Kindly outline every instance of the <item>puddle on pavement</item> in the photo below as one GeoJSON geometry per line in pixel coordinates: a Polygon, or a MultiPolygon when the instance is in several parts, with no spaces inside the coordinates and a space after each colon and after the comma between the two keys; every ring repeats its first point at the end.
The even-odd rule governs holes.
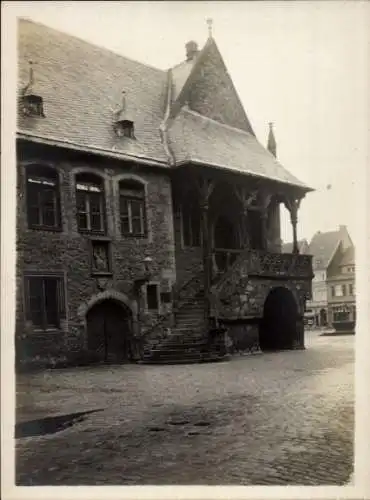
{"type": "Polygon", "coordinates": [[[193,425],[197,427],[203,427],[210,426],[210,422],[204,421],[200,421],[193,424],[193,425]]]}
{"type": "Polygon", "coordinates": [[[150,427],[148,430],[151,432],[161,432],[165,431],[165,428],[161,427],[150,427]]]}
{"type": "Polygon", "coordinates": [[[168,424],[176,426],[180,426],[185,425],[190,423],[189,420],[170,420],[169,419],[168,424]]]}
{"type": "Polygon", "coordinates": [[[183,428],[179,430],[186,436],[210,435],[213,432],[209,430],[209,426],[211,426],[211,423],[205,420],[201,420],[193,421],[190,419],[168,419],[164,425],[155,425],[148,427],[148,431],[152,433],[158,433],[167,431],[171,432],[171,428],[178,426],[183,428]]]}
{"type": "Polygon", "coordinates": [[[86,416],[96,412],[103,411],[103,409],[96,409],[98,410],[93,410],[49,417],[39,419],[16,424],[15,429],[15,437],[16,439],[28,437],[43,436],[43,435],[52,434],[62,431],[72,426],[81,421],[85,420],[86,416]]]}

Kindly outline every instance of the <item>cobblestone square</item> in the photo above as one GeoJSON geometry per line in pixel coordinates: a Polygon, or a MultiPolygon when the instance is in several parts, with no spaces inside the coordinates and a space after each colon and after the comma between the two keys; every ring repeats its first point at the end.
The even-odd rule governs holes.
{"type": "Polygon", "coordinates": [[[17,420],[20,427],[30,421],[47,417],[95,410],[64,430],[39,436],[31,435],[16,440],[16,479],[18,485],[124,485],[173,484],[304,485],[342,485],[348,481],[352,472],[354,424],[354,336],[322,336],[316,332],[307,332],[306,337],[306,350],[237,356],[228,362],[173,366],[116,365],[54,370],[19,376],[17,382],[17,420]]]}

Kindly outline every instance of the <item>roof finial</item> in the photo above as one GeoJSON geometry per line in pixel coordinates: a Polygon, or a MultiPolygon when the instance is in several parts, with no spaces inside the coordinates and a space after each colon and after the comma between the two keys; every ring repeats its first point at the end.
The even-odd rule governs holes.
{"type": "Polygon", "coordinates": [[[208,32],[209,38],[212,38],[212,34],[213,20],[212,18],[208,18],[207,21],[208,28],[208,32]]]}
{"type": "Polygon", "coordinates": [[[267,147],[268,151],[270,151],[276,158],[276,142],[273,129],[273,122],[269,122],[269,131],[267,147]]]}
{"type": "Polygon", "coordinates": [[[32,86],[34,83],[34,76],[33,65],[33,61],[31,60],[29,60],[29,80],[23,91],[23,93],[24,95],[31,90],[32,86]]]}

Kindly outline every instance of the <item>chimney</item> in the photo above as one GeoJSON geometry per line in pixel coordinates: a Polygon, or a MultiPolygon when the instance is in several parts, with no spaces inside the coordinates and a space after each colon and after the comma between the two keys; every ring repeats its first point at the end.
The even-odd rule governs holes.
{"type": "Polygon", "coordinates": [[[274,135],[273,127],[273,123],[271,121],[269,124],[269,131],[267,147],[268,151],[270,151],[276,158],[276,141],[274,135]]]}
{"type": "Polygon", "coordinates": [[[194,60],[198,53],[199,52],[197,43],[194,41],[189,41],[186,45],[186,59],[187,61],[191,61],[194,60]]]}

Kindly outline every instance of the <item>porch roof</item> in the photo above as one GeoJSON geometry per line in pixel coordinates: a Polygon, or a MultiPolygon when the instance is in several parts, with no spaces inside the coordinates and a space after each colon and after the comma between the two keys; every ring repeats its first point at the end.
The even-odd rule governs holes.
{"type": "Polygon", "coordinates": [[[312,189],[299,180],[283,167],[270,152],[265,149],[251,133],[221,123],[197,113],[187,108],[183,108],[177,116],[169,125],[169,143],[176,160],[176,165],[180,166],[186,163],[191,163],[211,166],[257,177],[264,178],[297,187],[306,192],[312,191],[312,189]]]}

